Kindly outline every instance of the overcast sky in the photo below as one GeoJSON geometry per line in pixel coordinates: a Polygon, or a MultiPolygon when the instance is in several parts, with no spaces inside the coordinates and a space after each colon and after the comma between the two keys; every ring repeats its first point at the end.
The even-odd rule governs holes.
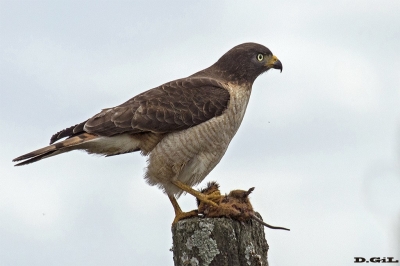
{"type": "MultiPolygon", "coordinates": [[[[256,80],[245,118],[222,161],[203,182],[218,180],[224,193],[239,188],[256,188],[251,198],[254,207],[268,223],[291,228],[290,232],[265,229],[269,249],[269,265],[353,265],[354,257],[392,256],[400,259],[400,6],[399,0],[318,1],[34,1],[0,0],[0,113],[1,142],[0,165],[0,265],[173,265],[172,254],[169,250],[172,245],[170,226],[174,216],[173,208],[165,195],[155,187],[148,186],[143,178],[146,159],[137,153],[107,158],[86,155],[82,152],[74,152],[50,158],[28,166],[14,168],[11,159],[46,145],[53,133],[83,121],[105,108],[117,105],[141,92],[171,80],[187,76],[212,64],[230,48],[244,42],[258,42],[268,47],[283,62],[283,72],[270,71],[256,80]]],[[[195,199],[187,194],[179,199],[182,209],[189,210],[195,207],[195,199]]]]}

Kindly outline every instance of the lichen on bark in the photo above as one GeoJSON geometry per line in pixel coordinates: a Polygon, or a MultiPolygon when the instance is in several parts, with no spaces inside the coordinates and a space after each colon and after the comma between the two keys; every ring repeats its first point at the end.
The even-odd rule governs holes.
{"type": "Polygon", "coordinates": [[[268,245],[265,239],[264,228],[261,224],[253,221],[242,222],[227,218],[205,218],[195,217],[190,219],[182,220],[172,226],[173,240],[173,254],[175,266],[259,266],[268,266],[267,257],[268,245]]]}

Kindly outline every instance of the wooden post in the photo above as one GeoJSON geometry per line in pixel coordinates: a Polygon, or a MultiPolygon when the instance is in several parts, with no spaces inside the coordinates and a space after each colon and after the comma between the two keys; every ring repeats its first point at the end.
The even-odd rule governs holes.
{"type": "MultiPolygon", "coordinates": [[[[267,256],[268,246],[264,232],[264,226],[254,221],[242,222],[228,218],[202,218],[197,217],[183,220],[172,226],[173,242],[173,257],[175,266],[268,266],[267,256]]],[[[261,218],[258,212],[256,215],[261,218]]]]}

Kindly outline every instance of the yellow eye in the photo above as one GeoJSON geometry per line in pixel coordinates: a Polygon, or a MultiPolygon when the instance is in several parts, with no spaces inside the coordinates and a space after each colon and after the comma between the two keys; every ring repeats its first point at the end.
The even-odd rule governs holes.
{"type": "Polygon", "coordinates": [[[257,57],[258,61],[262,61],[264,58],[263,54],[258,54],[257,57]]]}

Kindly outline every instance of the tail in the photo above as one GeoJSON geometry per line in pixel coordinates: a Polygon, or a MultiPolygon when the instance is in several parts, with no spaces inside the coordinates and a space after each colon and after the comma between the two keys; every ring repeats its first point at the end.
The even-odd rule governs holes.
{"type": "Polygon", "coordinates": [[[18,157],[12,160],[14,162],[23,161],[14,166],[19,166],[28,164],[36,162],[42,159],[57,155],[66,152],[76,149],[79,149],[80,144],[84,143],[91,140],[98,138],[95,134],[83,133],[78,135],[71,137],[65,140],[48,146],[31,152],[18,157]]]}

